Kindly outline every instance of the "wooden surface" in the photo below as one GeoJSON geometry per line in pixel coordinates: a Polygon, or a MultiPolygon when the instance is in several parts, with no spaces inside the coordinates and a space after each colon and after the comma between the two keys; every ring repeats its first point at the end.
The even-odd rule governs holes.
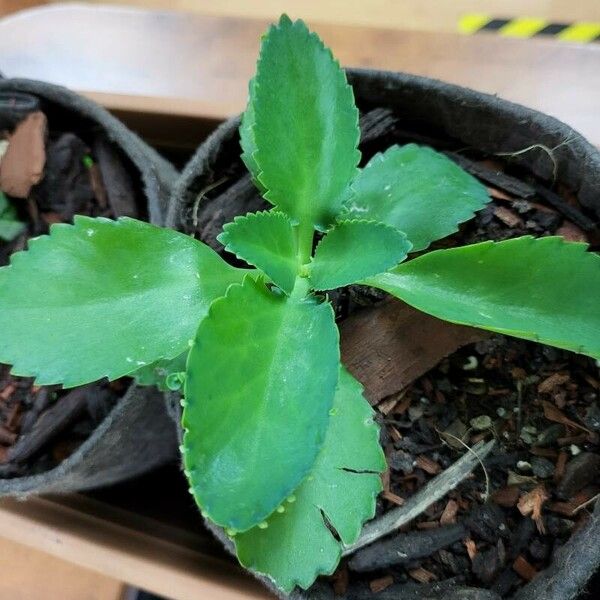
{"type": "MultiPolygon", "coordinates": [[[[5,498],[0,501],[0,536],[12,542],[31,547],[60,559],[102,574],[108,579],[122,581],[174,600],[196,600],[204,598],[214,600],[269,599],[270,595],[257,581],[230,560],[222,558],[215,541],[207,536],[189,533],[159,522],[114,508],[78,495],[61,497],[32,498],[22,501],[5,498]]],[[[90,586],[88,595],[81,594],[76,600],[110,600],[94,594],[90,586]]],[[[0,577],[0,600],[29,600],[30,596],[4,596],[0,577]]],[[[54,600],[53,596],[40,594],[35,599],[54,600]]],[[[70,600],[71,596],[64,596],[59,600],[70,600]]],[[[32,577],[31,586],[37,585],[32,577]]]]}
{"type": "Polygon", "coordinates": [[[82,568],[48,554],[6,539],[0,539],[0,600],[124,600],[125,586],[118,581],[91,570],[82,568]]]}
{"type": "MultiPolygon", "coordinates": [[[[34,9],[6,17],[0,23],[0,45],[1,67],[6,75],[39,78],[61,83],[85,92],[112,108],[180,116],[206,116],[219,120],[242,110],[246,96],[247,82],[253,72],[261,33],[266,27],[266,21],[206,16],[174,12],[146,11],[117,7],[58,5],[34,9]]],[[[600,44],[576,45],[543,39],[517,40],[490,35],[462,36],[457,34],[405,31],[336,25],[313,24],[344,65],[401,70],[461,84],[531,106],[561,119],[600,145],[600,44]]]]}
{"type": "Polygon", "coordinates": [[[312,21],[409,29],[456,31],[458,19],[466,13],[483,13],[496,17],[536,17],[558,22],[570,23],[576,20],[600,21],[600,2],[596,0],[478,0],[242,0],[107,0],[110,4],[131,5],[148,8],[188,10],[212,15],[236,17],[275,19],[283,12],[303,17],[312,21]]]}

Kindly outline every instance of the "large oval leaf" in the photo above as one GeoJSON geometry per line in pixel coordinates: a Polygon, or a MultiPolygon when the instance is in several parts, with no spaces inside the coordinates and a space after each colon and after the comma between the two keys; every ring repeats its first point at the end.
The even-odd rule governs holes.
{"type": "MultiPolygon", "coordinates": [[[[265,198],[285,212],[296,221],[324,228],[331,223],[341,208],[343,192],[356,172],[360,156],[357,146],[359,138],[358,115],[352,91],[340,66],[315,33],[310,32],[301,20],[293,22],[283,15],[278,25],[270,27],[263,40],[252,95],[254,102],[247,120],[254,119],[254,150],[252,157],[260,172],[258,179],[267,190],[265,198]]],[[[252,145],[245,145],[245,154],[251,152],[252,145]]],[[[252,140],[251,135],[245,132],[246,140],[252,140]]]]}
{"type": "Polygon", "coordinates": [[[422,251],[432,242],[456,232],[459,224],[472,218],[475,212],[484,207],[489,200],[486,188],[473,177],[444,155],[428,147],[409,144],[404,146],[392,146],[384,153],[376,154],[354,180],[343,218],[372,219],[386,223],[404,232],[413,246],[412,251],[422,251]]]}
{"type": "Polygon", "coordinates": [[[381,488],[380,473],[385,469],[386,463],[379,441],[379,427],[372,421],[373,411],[362,395],[362,387],[346,370],[342,369],[325,441],[309,477],[304,480],[289,499],[269,519],[266,527],[257,527],[233,537],[240,562],[246,567],[268,576],[283,590],[288,593],[297,585],[307,589],[319,574],[332,574],[340,559],[342,550],[341,543],[349,546],[357,540],[363,523],[375,515],[375,499],[381,488]],[[337,541],[324,519],[323,514],[341,541],[337,541]]]}
{"type": "Polygon", "coordinates": [[[600,358],[600,256],[586,251],[586,245],[566,242],[560,237],[540,238],[522,237],[502,242],[488,242],[452,249],[435,251],[401,265],[392,271],[367,279],[365,283],[387,291],[415,307],[441,319],[536,341],[600,358]]]}
{"type": "Polygon", "coordinates": [[[189,340],[193,338],[200,318],[207,313],[211,301],[224,294],[230,283],[240,282],[247,271],[232,268],[207,246],[185,235],[128,218],[113,221],[101,218],[76,217],[74,225],[59,224],[52,227],[50,235],[31,240],[28,251],[13,255],[11,265],[2,269],[0,292],[0,361],[13,365],[14,374],[36,377],[38,384],[62,384],[67,388],[107,377],[114,380],[162,358],[174,358],[186,349],[189,340]]]}
{"type": "Polygon", "coordinates": [[[339,364],[338,334],[331,305],[310,298],[296,299],[272,292],[263,283],[247,278],[242,285],[230,286],[226,296],[214,302],[208,315],[201,324],[188,359],[183,417],[184,437],[184,462],[191,489],[203,513],[219,525],[241,531],[249,529],[267,517],[297,486],[311,468],[324,439],[338,376],[339,364]]]}
{"type": "Polygon", "coordinates": [[[366,277],[386,271],[406,258],[411,246],[404,233],[383,223],[358,220],[341,221],[330,230],[317,246],[310,268],[310,280],[313,288],[319,290],[327,290],[352,284],[366,277]]]}

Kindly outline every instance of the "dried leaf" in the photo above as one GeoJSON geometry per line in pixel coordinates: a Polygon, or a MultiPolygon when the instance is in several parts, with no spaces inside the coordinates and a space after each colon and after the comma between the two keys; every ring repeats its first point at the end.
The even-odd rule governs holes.
{"type": "Polygon", "coordinates": [[[555,405],[548,401],[543,401],[542,403],[544,411],[544,416],[550,421],[560,423],[564,425],[582,430],[588,433],[591,433],[591,431],[582,425],[570,419],[559,410],[555,405]]]}

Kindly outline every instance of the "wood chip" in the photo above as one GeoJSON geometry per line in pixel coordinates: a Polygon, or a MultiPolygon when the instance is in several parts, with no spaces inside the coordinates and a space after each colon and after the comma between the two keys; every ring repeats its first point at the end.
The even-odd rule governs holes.
{"type": "Polygon", "coordinates": [[[373,580],[369,583],[370,590],[374,593],[378,593],[393,585],[394,581],[393,577],[390,575],[389,575],[373,580]]]}
{"type": "Polygon", "coordinates": [[[521,555],[519,555],[512,565],[513,570],[523,579],[527,581],[531,581],[537,574],[537,570],[521,555]]]}
{"type": "Polygon", "coordinates": [[[390,491],[383,491],[382,493],[382,497],[392,503],[397,505],[398,506],[402,506],[405,502],[404,498],[401,497],[395,494],[390,491]]]}
{"type": "Polygon", "coordinates": [[[570,427],[579,429],[591,434],[591,431],[582,425],[570,419],[559,410],[555,405],[548,401],[543,401],[542,403],[544,411],[544,416],[550,421],[557,422],[570,427]]]}
{"type": "Polygon", "coordinates": [[[590,241],[587,235],[581,228],[566,219],[562,226],[557,229],[556,234],[565,238],[565,240],[572,242],[578,242],[589,243],[590,241]]]}
{"type": "Polygon", "coordinates": [[[515,200],[513,197],[498,189],[494,187],[488,186],[487,189],[488,193],[493,199],[511,202],[515,200]]]}
{"type": "Polygon", "coordinates": [[[441,466],[436,462],[424,455],[420,455],[416,457],[415,463],[418,468],[420,468],[430,475],[435,475],[441,472],[442,470],[441,466]]]}
{"type": "Polygon", "coordinates": [[[333,586],[334,592],[336,596],[344,596],[347,592],[349,580],[349,573],[347,567],[344,565],[337,569],[332,577],[333,581],[333,586]]]}
{"type": "Polygon", "coordinates": [[[563,478],[565,471],[566,466],[568,459],[568,455],[565,451],[561,451],[558,456],[556,464],[554,476],[553,478],[555,482],[559,481],[563,478]]]}
{"type": "Polygon", "coordinates": [[[436,575],[422,567],[417,568],[409,570],[408,571],[409,576],[420,583],[428,583],[437,579],[436,575]]]}
{"type": "Polygon", "coordinates": [[[570,377],[568,374],[554,373],[539,383],[538,388],[537,387],[539,393],[545,394],[550,393],[558,387],[563,385],[569,381],[570,377]]]}
{"type": "Polygon", "coordinates": [[[490,335],[480,330],[451,324],[425,314],[397,300],[390,300],[378,306],[367,308],[355,313],[342,322],[340,326],[342,362],[355,377],[364,385],[366,397],[373,406],[383,399],[400,391],[437,364],[444,358],[466,344],[484,339],[490,335]]]}
{"type": "Polygon", "coordinates": [[[499,206],[494,209],[494,215],[509,227],[514,228],[523,226],[523,221],[519,215],[510,209],[503,206],[499,206]]]}
{"type": "Polygon", "coordinates": [[[9,139],[9,144],[0,164],[0,189],[7,194],[14,197],[24,199],[28,197],[32,187],[42,180],[46,158],[45,146],[47,122],[46,117],[41,111],[35,111],[26,116],[16,127],[9,139]]]}
{"type": "Polygon", "coordinates": [[[534,521],[540,533],[545,535],[545,528],[542,516],[542,508],[544,504],[549,498],[549,496],[544,485],[537,486],[519,499],[517,506],[520,512],[524,516],[530,516],[534,521]]]}
{"type": "Polygon", "coordinates": [[[459,508],[458,503],[454,500],[450,499],[447,503],[440,517],[439,521],[441,525],[446,525],[456,523],[456,518],[459,508]]]}
{"type": "Polygon", "coordinates": [[[466,538],[463,542],[466,548],[468,556],[469,556],[470,560],[473,560],[477,553],[477,548],[476,544],[474,540],[470,538],[466,538]]]}
{"type": "Polygon", "coordinates": [[[382,401],[377,405],[377,410],[384,415],[387,415],[395,408],[399,401],[398,397],[394,396],[387,398],[382,401]]]}
{"type": "Polygon", "coordinates": [[[8,384],[0,393],[0,399],[4,400],[5,401],[12,395],[16,388],[17,387],[13,384],[8,384]]]}
{"type": "Polygon", "coordinates": [[[515,507],[519,499],[520,493],[519,487],[515,486],[507,486],[494,492],[491,496],[491,501],[500,506],[507,508],[515,507]]]}

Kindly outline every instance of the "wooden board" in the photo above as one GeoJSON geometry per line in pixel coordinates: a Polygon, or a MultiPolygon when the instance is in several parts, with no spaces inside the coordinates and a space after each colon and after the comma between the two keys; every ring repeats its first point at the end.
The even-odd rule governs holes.
{"type": "Polygon", "coordinates": [[[120,582],[89,569],[85,569],[30,547],[5,539],[0,539],[0,599],[8,600],[124,600],[125,586],[120,582]]]}
{"type": "MultiPolygon", "coordinates": [[[[248,80],[253,72],[261,33],[267,25],[267,21],[207,16],[174,12],[148,11],[118,7],[57,5],[34,9],[6,17],[0,23],[0,53],[4,74],[51,80],[85,92],[116,110],[142,113],[175,115],[184,122],[187,117],[222,119],[244,108],[248,80]]],[[[331,46],[344,65],[400,70],[445,80],[495,94],[559,117],[600,146],[600,120],[596,114],[600,102],[600,44],[576,45],[543,39],[517,40],[488,35],[478,36],[318,24],[314,27],[331,46]]],[[[185,138],[185,125],[180,128],[185,138]]]]}
{"type": "Polygon", "coordinates": [[[600,3],[596,0],[529,0],[525,3],[521,0],[372,0],[363,1],[333,0],[123,0],[99,0],[108,4],[125,4],[147,8],[194,11],[204,14],[223,16],[272,19],[284,12],[296,17],[301,16],[312,21],[343,24],[364,25],[387,28],[456,31],[458,19],[466,13],[484,13],[496,17],[535,17],[557,22],[571,23],[575,20],[600,21],[600,3]]]}
{"type": "MultiPolygon", "coordinates": [[[[25,501],[6,498],[0,500],[0,537],[30,547],[79,566],[102,574],[109,579],[125,582],[174,600],[196,600],[203,598],[216,600],[267,599],[271,597],[260,584],[224,555],[214,540],[210,536],[186,532],[170,525],[118,509],[80,495],[70,495],[62,497],[32,497],[25,501]]],[[[101,596],[82,596],[78,599],[109,600],[101,596]]],[[[7,600],[13,596],[3,596],[0,589],[0,598],[7,600]]]]}

